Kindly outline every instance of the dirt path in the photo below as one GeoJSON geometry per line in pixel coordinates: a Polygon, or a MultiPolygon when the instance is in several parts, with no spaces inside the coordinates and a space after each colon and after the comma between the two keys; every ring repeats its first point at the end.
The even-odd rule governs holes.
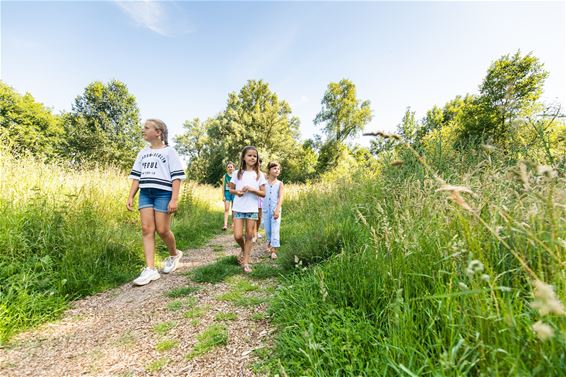
{"type": "MultiPolygon", "coordinates": [[[[191,282],[185,274],[193,268],[212,263],[221,256],[238,254],[238,249],[230,233],[213,238],[205,248],[187,250],[177,271],[143,287],[134,287],[129,284],[75,302],[59,321],[19,335],[5,348],[0,350],[0,376],[143,376],[148,375],[171,376],[254,376],[253,365],[257,360],[255,352],[268,344],[271,328],[265,319],[266,305],[261,299],[272,292],[275,284],[273,280],[253,280],[240,275],[216,284],[191,282]],[[197,343],[197,336],[212,325],[225,326],[228,336],[227,343],[213,348],[208,352],[191,359],[187,357],[197,343]],[[187,286],[198,287],[197,291],[182,297],[168,297],[170,290],[187,286]],[[245,297],[255,297],[253,301],[229,300],[237,291],[245,293],[245,297]]],[[[263,244],[257,244],[252,252],[255,262],[262,255],[261,248],[263,244]]]]}

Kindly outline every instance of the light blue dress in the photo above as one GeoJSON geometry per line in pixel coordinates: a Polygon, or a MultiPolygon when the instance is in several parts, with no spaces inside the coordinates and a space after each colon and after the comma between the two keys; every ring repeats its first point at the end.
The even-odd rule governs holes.
{"type": "Polygon", "coordinates": [[[275,183],[271,185],[268,181],[265,187],[266,193],[263,203],[262,211],[264,216],[262,217],[266,234],[267,241],[270,243],[271,247],[277,248],[280,247],[280,233],[281,211],[278,219],[273,219],[273,213],[277,207],[281,182],[279,180],[275,183]]]}

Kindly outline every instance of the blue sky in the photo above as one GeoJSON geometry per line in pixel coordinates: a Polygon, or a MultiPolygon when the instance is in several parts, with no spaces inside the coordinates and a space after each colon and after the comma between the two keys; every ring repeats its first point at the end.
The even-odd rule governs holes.
{"type": "Polygon", "coordinates": [[[489,65],[500,56],[520,50],[524,53],[533,52],[544,64],[550,75],[546,82],[544,100],[566,104],[566,2],[173,2],[64,1],[60,2],[1,1],[1,79],[21,93],[28,92],[56,112],[70,109],[75,97],[92,81],[117,79],[125,82],[137,99],[142,118],[155,117],[163,119],[169,126],[171,135],[181,133],[184,120],[213,116],[223,109],[229,92],[237,91],[250,79],[264,79],[281,98],[289,102],[295,115],[300,118],[302,139],[321,132],[312,122],[320,107],[320,101],[328,84],[346,77],[356,83],[359,99],[370,100],[374,118],[365,130],[393,130],[409,105],[420,119],[435,104],[441,106],[459,94],[476,93],[489,65]]]}

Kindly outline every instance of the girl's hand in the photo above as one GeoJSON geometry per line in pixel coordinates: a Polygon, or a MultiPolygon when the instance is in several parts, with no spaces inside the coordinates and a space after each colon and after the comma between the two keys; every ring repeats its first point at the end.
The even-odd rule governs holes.
{"type": "Polygon", "coordinates": [[[274,213],[273,214],[273,218],[277,220],[278,219],[280,215],[280,211],[279,209],[275,209],[274,213]]]}
{"type": "Polygon", "coordinates": [[[172,199],[169,201],[168,208],[168,213],[171,213],[169,214],[176,212],[178,207],[178,203],[176,199],[172,199]]]}
{"type": "Polygon", "coordinates": [[[126,205],[128,211],[133,211],[133,198],[131,197],[129,197],[127,202],[126,205]]]}
{"type": "Polygon", "coordinates": [[[244,192],[244,193],[249,191],[250,189],[250,187],[248,186],[244,186],[241,191],[244,192]]]}
{"type": "Polygon", "coordinates": [[[237,196],[242,197],[244,194],[245,193],[244,190],[237,190],[236,193],[237,196]]]}

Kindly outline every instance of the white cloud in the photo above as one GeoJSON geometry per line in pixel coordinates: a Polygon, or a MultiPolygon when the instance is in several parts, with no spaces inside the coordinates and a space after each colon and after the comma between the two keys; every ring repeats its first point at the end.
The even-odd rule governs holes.
{"type": "Polygon", "coordinates": [[[180,7],[174,2],[162,2],[150,0],[132,1],[123,1],[115,0],[115,4],[139,26],[150,30],[161,35],[169,37],[179,34],[183,34],[191,31],[188,24],[188,19],[180,7]]]}

